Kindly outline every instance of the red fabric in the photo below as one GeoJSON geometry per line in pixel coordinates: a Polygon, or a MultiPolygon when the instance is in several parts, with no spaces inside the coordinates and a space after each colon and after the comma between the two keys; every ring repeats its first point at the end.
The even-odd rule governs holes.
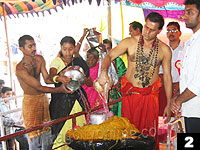
{"type": "Polygon", "coordinates": [[[165,91],[164,87],[162,87],[160,88],[159,97],[159,116],[163,116],[164,111],[165,107],[167,104],[167,100],[165,91]]]}
{"type": "MultiPolygon", "coordinates": [[[[159,89],[159,116],[163,116],[164,110],[167,104],[167,99],[165,89],[163,86],[159,89]]],[[[171,117],[174,117],[174,114],[171,114],[171,117]]],[[[172,96],[176,95],[175,94],[174,92],[172,96]]]]}
{"type": "Polygon", "coordinates": [[[155,137],[156,141],[156,149],[159,149],[159,144],[157,138],[158,124],[159,106],[159,102],[158,98],[159,94],[159,89],[161,85],[160,79],[151,86],[149,86],[146,88],[142,88],[134,87],[131,83],[127,81],[125,75],[122,79],[122,85],[121,89],[122,99],[122,116],[128,118],[130,122],[136,126],[139,130],[142,133],[149,136],[155,137]]]}

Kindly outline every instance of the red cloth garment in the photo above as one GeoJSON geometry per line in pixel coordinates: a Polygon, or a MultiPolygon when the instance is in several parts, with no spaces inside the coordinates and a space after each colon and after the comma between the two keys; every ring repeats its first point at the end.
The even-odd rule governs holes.
{"type": "Polygon", "coordinates": [[[167,99],[164,87],[161,87],[159,90],[159,116],[163,116],[164,111],[165,107],[167,104],[167,99]]]}
{"type": "Polygon", "coordinates": [[[159,94],[159,89],[161,86],[161,80],[156,81],[152,86],[149,86],[145,88],[141,88],[135,87],[129,82],[127,80],[125,76],[124,75],[121,81],[122,85],[121,87],[122,101],[122,117],[124,117],[128,118],[130,122],[136,126],[142,134],[150,136],[155,137],[156,141],[156,147],[158,147],[157,133],[158,129],[158,125],[159,107],[159,98],[158,100],[159,94]]]}

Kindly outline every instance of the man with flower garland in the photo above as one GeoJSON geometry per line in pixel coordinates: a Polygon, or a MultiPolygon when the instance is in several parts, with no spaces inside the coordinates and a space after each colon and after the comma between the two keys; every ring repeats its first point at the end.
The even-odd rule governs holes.
{"type": "Polygon", "coordinates": [[[126,38],[119,43],[116,47],[112,49],[104,59],[102,64],[101,71],[98,81],[103,88],[106,83],[108,83],[110,88],[111,87],[107,73],[107,70],[110,64],[114,59],[122,54],[127,53],[128,55],[128,66],[126,74],[123,77],[121,82],[122,106],[122,117],[125,117],[140,130],[141,133],[150,136],[155,137],[156,141],[156,149],[158,149],[157,130],[158,125],[159,103],[158,99],[161,82],[159,78],[159,68],[161,64],[163,68],[163,76],[167,99],[167,104],[164,111],[164,117],[167,116],[166,123],[170,120],[171,115],[170,106],[170,100],[172,92],[171,64],[171,51],[169,47],[161,41],[157,39],[157,36],[161,31],[164,24],[164,20],[162,16],[158,13],[152,12],[146,17],[145,24],[143,28],[142,34],[139,39],[131,37],[126,38]]]}

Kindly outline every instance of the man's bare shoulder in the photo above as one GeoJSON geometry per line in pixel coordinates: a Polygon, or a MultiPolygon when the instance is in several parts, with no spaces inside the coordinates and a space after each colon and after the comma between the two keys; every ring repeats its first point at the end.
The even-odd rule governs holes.
{"type": "Polygon", "coordinates": [[[20,61],[16,66],[16,70],[20,70],[22,67],[22,61],[20,61]]]}
{"type": "Polygon", "coordinates": [[[25,68],[23,66],[22,62],[19,62],[16,66],[16,76],[19,76],[26,72],[25,68]]]}
{"type": "Polygon", "coordinates": [[[40,59],[44,59],[45,58],[41,55],[35,55],[36,58],[40,59]]]}
{"type": "Polygon", "coordinates": [[[139,40],[137,38],[133,37],[128,37],[124,39],[123,38],[122,42],[137,42],[139,40]]]}
{"type": "Polygon", "coordinates": [[[169,46],[163,42],[164,41],[159,40],[159,44],[162,49],[170,50],[169,46]]]}
{"type": "Polygon", "coordinates": [[[166,44],[160,40],[159,41],[159,51],[163,53],[171,53],[170,47],[166,44]]]}
{"type": "Polygon", "coordinates": [[[44,57],[41,55],[35,55],[35,57],[36,61],[43,62],[44,61],[44,57]]]}
{"type": "Polygon", "coordinates": [[[138,40],[136,38],[130,37],[128,37],[124,39],[118,44],[120,48],[123,48],[128,49],[135,45],[137,45],[138,40]]]}
{"type": "Polygon", "coordinates": [[[172,53],[169,46],[163,42],[159,40],[159,56],[160,60],[163,60],[163,58],[171,58],[172,53]]]}

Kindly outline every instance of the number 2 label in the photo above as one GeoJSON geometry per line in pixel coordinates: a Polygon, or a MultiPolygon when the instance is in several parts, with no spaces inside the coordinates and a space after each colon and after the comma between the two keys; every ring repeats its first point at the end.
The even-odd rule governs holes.
{"type": "Polygon", "coordinates": [[[187,148],[193,148],[194,147],[193,142],[194,141],[193,137],[189,136],[187,136],[186,138],[185,136],[185,141],[187,141],[187,142],[184,147],[187,148]]]}

